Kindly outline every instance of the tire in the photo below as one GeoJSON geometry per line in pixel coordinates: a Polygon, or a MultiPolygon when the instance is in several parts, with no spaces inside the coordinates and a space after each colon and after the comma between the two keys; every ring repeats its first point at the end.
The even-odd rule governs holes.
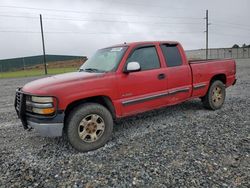
{"type": "Polygon", "coordinates": [[[71,145],[77,150],[81,152],[85,152],[97,149],[105,145],[106,142],[108,141],[112,134],[113,126],[113,120],[110,112],[103,106],[99,104],[95,103],[86,103],[79,106],[74,109],[69,115],[66,121],[66,135],[71,145]]]}
{"type": "Polygon", "coordinates": [[[226,94],[225,85],[220,80],[216,80],[212,82],[205,96],[201,98],[202,100],[202,102],[205,108],[212,110],[216,110],[221,108],[223,105],[225,100],[226,94]]]}

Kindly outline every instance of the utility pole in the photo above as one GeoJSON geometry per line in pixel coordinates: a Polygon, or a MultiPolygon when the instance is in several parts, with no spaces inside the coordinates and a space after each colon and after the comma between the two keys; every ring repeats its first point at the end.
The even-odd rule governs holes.
{"type": "Polygon", "coordinates": [[[206,22],[206,32],[205,30],[206,34],[206,60],[208,60],[208,25],[209,27],[208,18],[208,10],[206,10],[206,18],[205,16],[206,22]]]}
{"type": "Polygon", "coordinates": [[[42,20],[42,16],[40,13],[40,19],[41,33],[42,38],[43,52],[43,59],[44,65],[45,75],[47,75],[47,69],[46,58],[45,47],[44,40],[43,25],[42,20]]]}

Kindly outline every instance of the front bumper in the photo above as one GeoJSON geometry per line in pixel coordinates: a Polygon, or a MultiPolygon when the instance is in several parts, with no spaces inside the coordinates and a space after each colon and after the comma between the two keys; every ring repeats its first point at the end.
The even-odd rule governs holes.
{"type": "Polygon", "coordinates": [[[39,135],[45,137],[55,137],[62,136],[63,124],[64,123],[49,123],[51,124],[43,123],[39,123],[28,121],[27,122],[28,126],[34,128],[35,131],[38,132],[39,135]]]}
{"type": "Polygon", "coordinates": [[[33,128],[39,135],[47,137],[55,137],[62,136],[64,124],[64,113],[65,112],[56,110],[58,111],[52,117],[48,117],[44,116],[31,114],[26,111],[25,100],[26,94],[24,94],[19,88],[16,92],[15,107],[17,114],[21,121],[24,128],[24,129],[28,129],[33,128]]]}
{"type": "Polygon", "coordinates": [[[51,118],[46,118],[30,117],[30,116],[26,114],[26,119],[28,129],[29,128],[33,128],[40,136],[49,137],[57,137],[62,136],[64,124],[64,113],[62,112],[60,113],[58,113],[55,117],[51,118]]]}

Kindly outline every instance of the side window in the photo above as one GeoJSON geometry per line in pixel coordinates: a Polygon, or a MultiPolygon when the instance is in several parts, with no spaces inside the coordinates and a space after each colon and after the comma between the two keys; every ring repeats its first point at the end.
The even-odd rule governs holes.
{"type": "Polygon", "coordinates": [[[166,63],[168,67],[173,67],[182,65],[182,59],[179,51],[176,45],[161,45],[161,47],[163,54],[165,58],[166,63]]]}
{"type": "Polygon", "coordinates": [[[160,64],[156,49],[152,46],[153,47],[149,46],[151,47],[144,47],[136,49],[131,56],[127,59],[127,63],[130,62],[134,62],[134,61],[139,63],[141,67],[141,70],[148,70],[160,68],[160,64]]]}

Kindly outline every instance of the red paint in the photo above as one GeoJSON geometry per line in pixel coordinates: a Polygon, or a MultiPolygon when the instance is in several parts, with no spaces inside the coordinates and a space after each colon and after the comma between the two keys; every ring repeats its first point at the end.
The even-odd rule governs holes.
{"type": "Polygon", "coordinates": [[[194,98],[204,96],[208,90],[209,84],[212,78],[217,75],[222,74],[226,76],[226,87],[232,85],[235,80],[236,67],[234,60],[217,60],[205,62],[203,61],[190,64],[187,59],[182,46],[178,44],[178,48],[181,54],[183,63],[181,66],[173,67],[167,67],[165,61],[163,54],[160,47],[160,44],[165,43],[177,43],[177,42],[167,42],[138,42],[126,44],[123,45],[128,47],[128,48],[122,59],[116,72],[102,73],[96,73],[78,72],[59,75],[37,80],[26,84],[22,89],[23,92],[33,94],[31,95],[53,96],[57,97],[59,102],[58,107],[61,110],[65,110],[69,104],[75,101],[95,96],[105,96],[109,97],[115,108],[117,118],[118,117],[122,117],[166,106],[175,104],[194,98]],[[152,44],[156,46],[157,51],[162,68],[151,70],[135,72],[127,74],[123,72],[127,57],[133,49],[139,45],[143,45],[152,44]],[[185,88],[189,90],[185,92],[180,92],[145,101],[123,106],[123,102],[161,95],[161,94],[174,92],[185,88]],[[166,76],[165,79],[160,80],[156,77],[163,72],[166,76]],[[201,84],[205,84],[205,87],[194,90],[193,87],[201,84]]]}

